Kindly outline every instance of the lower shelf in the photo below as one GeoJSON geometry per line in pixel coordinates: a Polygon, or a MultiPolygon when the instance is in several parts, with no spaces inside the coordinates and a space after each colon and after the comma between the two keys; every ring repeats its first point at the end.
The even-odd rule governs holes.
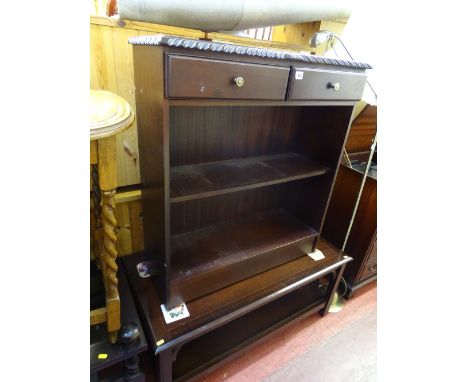
{"type": "Polygon", "coordinates": [[[171,242],[172,251],[171,260],[171,297],[175,304],[181,301],[187,302],[214,291],[297,258],[303,256],[312,250],[313,238],[318,235],[317,231],[303,223],[285,210],[280,208],[275,210],[259,213],[249,217],[215,224],[193,231],[173,236],[171,242]]]}
{"type": "Polygon", "coordinates": [[[325,303],[323,294],[315,282],[303,287],[239,318],[188,343],[181,348],[173,365],[173,380],[178,381],[183,381],[197,375],[255,342],[271,333],[278,328],[293,322],[297,318],[314,313],[324,307],[325,303]]]}

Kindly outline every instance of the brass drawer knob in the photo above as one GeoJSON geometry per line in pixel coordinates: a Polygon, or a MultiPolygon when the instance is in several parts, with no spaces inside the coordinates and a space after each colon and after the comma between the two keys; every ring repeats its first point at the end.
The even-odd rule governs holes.
{"type": "Polygon", "coordinates": [[[340,83],[338,82],[334,83],[330,82],[328,84],[328,88],[334,89],[335,91],[339,91],[340,87],[340,83]]]}
{"type": "Polygon", "coordinates": [[[243,77],[239,76],[238,76],[234,78],[234,81],[237,86],[238,87],[242,87],[244,85],[244,81],[243,77]]]}
{"type": "Polygon", "coordinates": [[[368,267],[369,271],[373,272],[377,269],[377,265],[376,264],[368,267]]]}

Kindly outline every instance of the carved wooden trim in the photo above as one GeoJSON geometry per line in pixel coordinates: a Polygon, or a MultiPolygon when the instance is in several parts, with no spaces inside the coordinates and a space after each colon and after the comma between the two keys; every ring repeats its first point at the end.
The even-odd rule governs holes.
{"type": "Polygon", "coordinates": [[[173,47],[177,47],[222,53],[260,57],[270,58],[274,59],[299,61],[305,63],[311,63],[347,67],[358,69],[373,69],[369,64],[359,62],[319,56],[282,50],[267,48],[244,46],[223,42],[219,42],[191,39],[161,34],[156,35],[131,37],[129,43],[135,45],[163,45],[173,47]]]}

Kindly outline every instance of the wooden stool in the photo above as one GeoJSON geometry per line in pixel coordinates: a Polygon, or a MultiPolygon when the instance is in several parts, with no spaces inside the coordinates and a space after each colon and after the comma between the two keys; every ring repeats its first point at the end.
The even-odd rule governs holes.
{"type": "Polygon", "coordinates": [[[90,90],[90,135],[91,145],[90,149],[95,230],[93,231],[94,251],[97,265],[101,268],[103,277],[106,295],[106,307],[91,311],[91,325],[107,321],[110,342],[115,343],[117,339],[117,333],[121,326],[120,317],[120,302],[118,289],[117,268],[116,259],[118,255],[116,245],[117,238],[115,232],[117,223],[115,215],[115,205],[114,196],[117,188],[116,165],[116,135],[131,126],[134,120],[134,113],[127,101],[120,97],[110,92],[102,90],[90,90]]]}

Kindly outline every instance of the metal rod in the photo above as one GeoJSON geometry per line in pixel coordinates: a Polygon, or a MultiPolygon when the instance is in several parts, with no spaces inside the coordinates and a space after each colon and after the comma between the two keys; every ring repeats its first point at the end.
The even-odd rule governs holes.
{"type": "Polygon", "coordinates": [[[364,187],[367,177],[371,162],[375,149],[377,142],[377,136],[375,136],[371,146],[371,150],[367,163],[363,178],[360,187],[356,202],[354,208],[350,223],[349,224],[348,228],[343,245],[341,250],[344,252],[354,221],[357,211],[360,199],[361,198],[364,187]]]}
{"type": "Polygon", "coordinates": [[[350,58],[354,61],[354,59],[348,50],[343,42],[338,35],[332,32],[333,33],[333,37],[335,37],[341,44],[347,53],[350,58]]]}
{"type": "Polygon", "coordinates": [[[348,167],[352,168],[352,165],[348,154],[346,150],[347,149],[344,149],[344,153],[343,153],[345,161],[348,167]]]}
{"type": "MultiPolygon", "coordinates": [[[[354,59],[352,55],[350,53],[341,39],[338,35],[332,32],[334,37],[340,42],[342,46],[345,50],[351,59],[354,61],[354,59]]],[[[370,83],[366,79],[366,82],[369,86],[374,94],[377,102],[377,94],[376,92],[370,83]]],[[[337,55],[336,52],[335,50],[335,55],[337,55]]]]}

